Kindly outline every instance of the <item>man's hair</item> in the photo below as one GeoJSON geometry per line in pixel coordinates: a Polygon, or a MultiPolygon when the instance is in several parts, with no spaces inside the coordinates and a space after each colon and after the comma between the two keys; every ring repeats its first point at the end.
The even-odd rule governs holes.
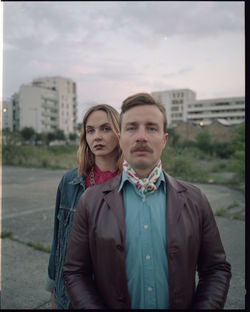
{"type": "Polygon", "coordinates": [[[123,114],[130,109],[137,106],[146,105],[152,105],[157,107],[161,112],[163,116],[163,128],[165,133],[167,130],[167,120],[165,107],[160,103],[155,101],[153,97],[150,94],[146,93],[137,93],[127,98],[122,102],[120,118],[119,125],[121,131],[121,126],[123,114]]]}
{"type": "MultiPolygon", "coordinates": [[[[86,175],[89,169],[94,165],[95,161],[95,156],[91,151],[88,145],[86,138],[86,124],[90,114],[96,111],[103,111],[107,114],[108,120],[112,130],[118,139],[119,127],[119,118],[120,118],[119,114],[112,106],[105,104],[97,104],[99,105],[92,106],[85,114],[83,118],[80,137],[80,142],[79,147],[77,152],[78,170],[78,176],[82,175],[82,174],[86,175]]],[[[122,152],[120,148],[119,143],[117,143],[117,166],[120,172],[122,170],[123,158],[122,152]]]]}

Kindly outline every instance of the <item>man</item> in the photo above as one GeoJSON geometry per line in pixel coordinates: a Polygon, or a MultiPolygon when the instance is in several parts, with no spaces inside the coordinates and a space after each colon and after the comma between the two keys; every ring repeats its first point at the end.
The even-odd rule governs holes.
{"type": "Polygon", "coordinates": [[[213,214],[205,195],[196,187],[188,183],[173,178],[162,170],[160,157],[168,139],[165,108],[159,104],[148,94],[140,93],[127,98],[122,104],[120,126],[120,143],[125,159],[122,174],[103,184],[88,189],[81,198],[75,216],[64,266],[63,279],[73,308],[84,309],[213,309],[223,308],[227,295],[231,273],[231,267],[227,261],[213,214]],[[198,271],[199,279],[197,287],[195,281],[196,271],[198,271]]]}

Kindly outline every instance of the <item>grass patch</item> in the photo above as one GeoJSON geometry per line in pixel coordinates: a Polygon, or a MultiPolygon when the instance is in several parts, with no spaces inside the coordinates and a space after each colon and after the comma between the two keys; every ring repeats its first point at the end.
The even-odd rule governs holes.
{"type": "Polygon", "coordinates": [[[2,161],[3,165],[8,165],[17,166],[38,168],[55,169],[69,169],[73,168],[77,166],[76,156],[77,150],[77,145],[65,146],[53,146],[49,147],[45,146],[26,146],[8,145],[4,145],[2,151],[2,155],[3,159],[2,161]]]}
{"type": "Polygon", "coordinates": [[[51,249],[49,246],[44,246],[42,243],[28,242],[23,241],[13,236],[13,233],[4,231],[0,233],[0,237],[3,239],[8,238],[12,240],[22,244],[33,248],[37,250],[45,252],[50,253],[51,249]]]}
{"type": "Polygon", "coordinates": [[[27,242],[28,243],[24,243],[28,246],[32,247],[37,250],[45,252],[50,253],[51,248],[47,246],[45,246],[42,244],[41,243],[27,242]]]}
{"type": "Polygon", "coordinates": [[[227,209],[228,208],[220,208],[215,211],[215,216],[223,216],[227,209]]]}
{"type": "MultiPolygon", "coordinates": [[[[175,147],[168,143],[162,154],[162,161],[163,169],[171,175],[190,182],[211,183],[239,185],[245,184],[244,178],[243,176],[235,175],[232,180],[232,183],[227,179],[220,177],[216,177],[216,173],[229,172],[234,172],[235,166],[233,168],[231,159],[223,159],[221,158],[202,151],[196,147],[182,146],[175,147]]],[[[76,145],[50,146],[26,146],[11,144],[4,144],[2,150],[2,165],[20,166],[23,167],[54,169],[63,169],[67,170],[77,167],[77,157],[76,157],[78,146],[76,145]]]]}

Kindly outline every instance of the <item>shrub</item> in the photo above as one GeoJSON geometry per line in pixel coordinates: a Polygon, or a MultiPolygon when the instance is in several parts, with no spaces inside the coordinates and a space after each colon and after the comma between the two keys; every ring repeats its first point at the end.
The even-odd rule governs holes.
{"type": "Polygon", "coordinates": [[[197,134],[195,138],[196,142],[196,146],[201,150],[208,153],[211,153],[211,138],[210,134],[206,131],[205,131],[197,134]]]}

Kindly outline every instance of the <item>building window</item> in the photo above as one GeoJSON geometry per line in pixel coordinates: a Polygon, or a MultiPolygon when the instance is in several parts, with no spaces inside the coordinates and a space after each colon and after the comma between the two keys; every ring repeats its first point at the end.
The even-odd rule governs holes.
{"type": "Polygon", "coordinates": [[[175,106],[176,107],[171,107],[171,111],[178,111],[179,109],[178,105],[177,107],[175,106]]]}

